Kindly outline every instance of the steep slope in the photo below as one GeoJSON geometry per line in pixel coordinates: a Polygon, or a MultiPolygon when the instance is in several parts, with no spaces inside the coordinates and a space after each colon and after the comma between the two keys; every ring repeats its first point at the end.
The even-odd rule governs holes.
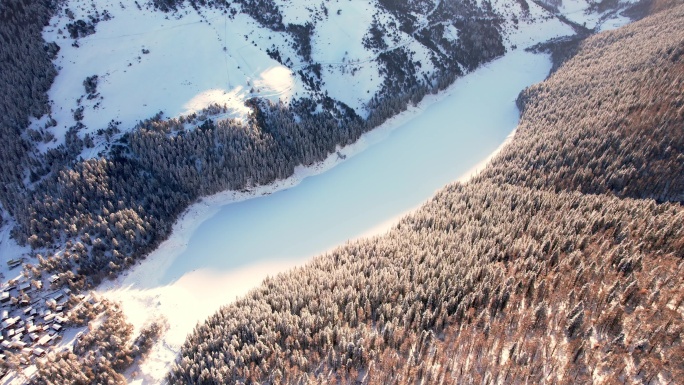
{"type": "MultiPolygon", "coordinates": [[[[270,0],[243,0],[232,2],[122,1],[70,0],[61,2],[12,1],[1,4],[3,63],[12,68],[0,74],[3,120],[2,184],[2,250],[7,250],[8,232],[25,248],[2,256],[9,267],[23,266],[22,275],[2,285],[13,296],[2,307],[21,317],[23,310],[16,304],[44,304],[52,288],[69,289],[72,295],[126,269],[167,237],[178,214],[201,196],[228,189],[245,190],[290,176],[296,166],[314,164],[429,93],[438,92],[463,74],[517,46],[522,47],[553,37],[588,31],[546,5],[521,1],[384,1],[311,4],[270,0]]],[[[25,357],[30,354],[20,346],[33,343],[31,335],[20,335],[11,350],[25,357]]],[[[83,301],[75,296],[58,302],[65,314],[83,301]]],[[[613,4],[617,10],[629,6],[630,1],[613,4]]]]}
{"type": "Polygon", "coordinates": [[[478,377],[502,384],[530,376],[532,382],[550,381],[553,374],[564,380],[584,382],[590,375],[605,376],[619,369],[617,365],[629,366],[626,377],[661,375],[665,382],[681,377],[682,292],[682,285],[676,277],[681,273],[684,211],[680,207],[576,194],[539,192],[523,188],[480,183],[467,186],[451,186],[385,237],[349,245],[288,274],[267,281],[247,297],[213,315],[189,337],[171,377],[172,383],[244,382],[249,383],[300,383],[305,377],[323,384],[340,377],[343,383],[401,384],[420,377],[426,383],[480,383],[478,377]],[[645,359],[659,362],[658,369],[632,362],[645,359]],[[606,361],[612,350],[615,361],[606,361]]]}
{"type": "Polygon", "coordinates": [[[145,4],[125,0],[117,6],[102,1],[70,0],[62,4],[44,34],[45,38],[62,46],[55,63],[61,69],[49,96],[53,102],[51,114],[33,122],[32,127],[51,138],[39,147],[42,152],[65,143],[65,135],[73,126],[79,136],[94,141],[82,154],[91,157],[106,150],[108,140],[102,134],[111,124],[121,131],[131,130],[140,121],[162,111],[171,118],[197,113],[215,104],[222,108],[216,119],[231,117],[245,118],[250,109],[243,102],[254,97],[287,103],[297,99],[308,98],[318,101],[325,95],[347,105],[364,119],[391,94],[422,94],[440,82],[448,85],[456,77],[501,54],[513,45],[526,44],[573,33],[572,29],[535,3],[525,8],[512,1],[503,1],[496,8],[484,3],[416,2],[351,2],[311,4],[307,2],[259,1],[215,2],[153,2],[145,4]]]}
{"type": "Polygon", "coordinates": [[[630,198],[640,196],[679,201],[682,173],[665,169],[683,155],[680,147],[666,145],[681,142],[681,55],[675,54],[682,46],[683,5],[616,31],[592,37],[580,48],[578,55],[558,70],[551,79],[525,93],[522,129],[510,148],[474,183],[451,185],[385,236],[347,245],[295,271],[268,280],[247,297],[213,315],[190,336],[168,380],[172,383],[331,383],[401,384],[410,382],[431,383],[677,383],[683,380],[684,288],[679,277],[684,266],[684,210],[679,203],[630,198]],[[582,92],[587,82],[625,64],[627,69],[604,81],[594,80],[590,98],[582,92]],[[627,189],[610,181],[613,175],[628,174],[645,164],[627,189]],[[590,168],[597,187],[590,190],[570,177],[590,168]],[[615,156],[592,164],[594,149],[613,149],[615,156]],[[561,146],[586,131],[592,145],[561,146]],[[633,95],[632,108],[619,109],[621,95],[633,95]],[[650,143],[667,140],[661,153],[650,143]],[[657,70],[666,80],[643,76],[657,70]],[[670,183],[649,182],[652,178],[668,178],[670,183]],[[511,160],[510,171],[503,165],[511,160]],[[618,106],[606,112],[605,106],[618,106]]]}
{"type": "Polygon", "coordinates": [[[519,101],[523,113],[515,140],[480,178],[493,181],[554,190],[575,190],[587,193],[611,193],[621,197],[650,198],[659,201],[684,202],[684,136],[681,131],[684,126],[684,30],[676,28],[678,20],[659,17],[640,22],[638,36],[629,28],[608,32],[600,39],[591,39],[585,42],[578,54],[546,82],[529,88],[520,96],[519,101]],[[629,55],[623,47],[629,47],[629,55]]]}

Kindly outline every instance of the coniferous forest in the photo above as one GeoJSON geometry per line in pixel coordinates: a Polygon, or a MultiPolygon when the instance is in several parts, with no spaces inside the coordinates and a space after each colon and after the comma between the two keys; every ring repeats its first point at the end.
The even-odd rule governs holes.
{"type": "MultiPolygon", "coordinates": [[[[167,378],[169,383],[320,384],[617,383],[684,383],[684,260],[684,6],[677,1],[642,1],[630,11],[650,16],[618,30],[592,36],[580,25],[577,39],[535,47],[553,53],[554,74],[519,95],[521,119],[515,138],[474,181],[448,186],[385,236],[350,243],[294,271],[270,278],[244,298],[218,311],[190,335],[167,378]]],[[[287,32],[296,44],[296,51],[309,65],[299,74],[315,92],[286,104],[255,98],[245,102],[251,112],[245,121],[211,119],[223,107],[214,105],[197,114],[168,119],[161,113],[123,131],[115,121],[97,134],[112,140],[109,150],[96,158],[82,160],[80,153],[93,145],[77,116],[63,143],[42,153],[37,147],[52,140],[52,118],[41,128],[30,128],[29,120],[51,113],[47,93],[58,71],[52,63],[61,47],[43,40],[41,32],[62,3],[48,0],[3,0],[0,4],[0,162],[0,226],[11,226],[14,240],[32,249],[38,264],[23,266],[23,275],[37,289],[17,297],[26,304],[40,300],[38,282],[54,276],[54,285],[71,293],[60,305],[70,311],[65,326],[82,326],[97,318],[99,323],[81,336],[71,352],[46,355],[30,382],[38,384],[125,383],[121,373],[146,355],[157,336],[165,330],[162,322],[149,325],[136,336],[116,304],[85,302],[75,295],[121,273],[167,238],[178,215],[200,197],[227,189],[244,190],[290,176],[298,165],[311,165],[415,103],[453,83],[456,78],[505,53],[500,21],[488,2],[437,2],[430,14],[432,24],[423,27],[412,15],[431,9],[431,1],[380,1],[381,6],[400,21],[398,28],[431,49],[434,78],[419,78],[412,53],[402,47],[381,52],[388,27],[376,23],[363,41],[383,66],[382,90],[371,101],[366,119],[320,90],[320,66],[311,60],[311,26],[285,24],[278,8],[271,0],[242,0],[234,2],[267,29],[287,32]],[[445,24],[454,23],[460,32],[458,45],[442,38],[445,24]]],[[[1,372],[21,366],[22,350],[2,348],[1,372]]],[[[93,33],[98,20],[76,20],[67,31],[73,39],[93,33]]],[[[151,5],[170,14],[187,4],[173,0],[154,0],[151,5]]],[[[97,94],[97,74],[82,81],[88,96],[97,94]]],[[[191,7],[228,7],[229,2],[188,1],[191,7]]],[[[553,2],[537,2],[552,10],[553,2]]],[[[11,309],[27,309],[18,302],[11,309]]]]}
{"type": "Polygon", "coordinates": [[[681,278],[684,267],[684,211],[682,207],[684,144],[684,5],[617,30],[590,37],[548,80],[525,91],[519,100],[523,116],[514,140],[479,177],[469,183],[450,185],[385,236],[348,244],[292,272],[268,279],[248,296],[213,315],[189,337],[169,378],[169,383],[346,383],[380,384],[557,383],[681,383],[684,379],[684,289],[681,278]]]}

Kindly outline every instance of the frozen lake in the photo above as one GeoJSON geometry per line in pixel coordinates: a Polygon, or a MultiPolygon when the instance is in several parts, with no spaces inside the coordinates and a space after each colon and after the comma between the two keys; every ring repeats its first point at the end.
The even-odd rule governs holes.
{"type": "MultiPolygon", "coordinates": [[[[425,202],[440,188],[467,175],[501,145],[517,124],[518,116],[515,99],[522,89],[545,78],[551,66],[547,56],[514,51],[461,79],[441,95],[428,97],[424,103],[362,139],[360,147],[342,149],[340,153],[350,155],[338,163],[334,155],[328,162],[337,164],[323,172],[304,178],[299,184],[262,196],[237,202],[228,194],[208,199],[192,207],[175,227],[172,237],[128,274],[103,286],[99,291],[111,298],[122,301],[127,314],[138,328],[148,319],[163,316],[168,317],[170,328],[162,343],[155,348],[133,383],[157,382],[186,336],[198,322],[258,284],[265,277],[304,263],[312,257],[360,236],[385,230],[401,215],[425,202]]],[[[297,181],[304,173],[299,172],[292,180],[297,181]]]]}
{"type": "Polygon", "coordinates": [[[262,197],[225,205],[212,217],[202,222],[190,238],[186,249],[172,261],[157,284],[170,285],[188,272],[206,268],[217,272],[230,271],[260,262],[298,260],[321,253],[350,239],[361,236],[381,224],[420,205],[446,184],[456,180],[495,150],[514,129],[518,116],[514,101],[521,88],[542,79],[537,69],[547,62],[546,58],[524,53],[518,54],[496,62],[461,81],[448,98],[428,106],[416,117],[393,130],[382,140],[324,173],[306,178],[297,186],[262,197]]]}

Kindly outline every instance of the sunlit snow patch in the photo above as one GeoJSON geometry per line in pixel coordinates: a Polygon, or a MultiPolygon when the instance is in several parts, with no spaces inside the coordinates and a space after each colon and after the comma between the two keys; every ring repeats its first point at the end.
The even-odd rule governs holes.
{"type": "Polygon", "coordinates": [[[226,113],[215,118],[243,118],[251,111],[245,104],[245,100],[256,96],[273,100],[290,101],[296,86],[296,80],[292,72],[287,68],[283,66],[274,66],[262,72],[259,77],[246,87],[241,85],[229,90],[217,88],[200,92],[183,105],[184,109],[181,115],[188,115],[199,112],[208,107],[215,105],[222,107],[226,106],[226,113]]]}
{"type": "MultiPolygon", "coordinates": [[[[263,28],[246,15],[239,13],[232,19],[221,10],[209,9],[195,10],[189,7],[172,14],[168,14],[138,6],[138,2],[127,0],[115,3],[97,0],[68,0],[42,33],[46,41],[56,43],[61,47],[55,62],[59,72],[48,94],[52,104],[52,116],[58,125],[47,129],[56,139],[39,147],[44,151],[63,143],[66,131],[77,123],[75,112],[82,108],[82,128],[78,135],[97,134],[98,130],[107,128],[111,121],[120,122],[119,129],[126,131],[132,129],[139,121],[149,118],[162,111],[167,118],[199,111],[213,104],[228,107],[226,117],[241,117],[249,110],[243,105],[246,99],[256,96],[277,100],[282,97],[289,99],[297,89],[296,79],[289,70],[268,56],[263,48],[271,45],[288,46],[283,35],[263,28]],[[88,20],[92,17],[100,18],[95,27],[95,33],[75,39],[70,35],[68,25],[78,20],[88,20]],[[97,74],[97,90],[91,94],[86,93],[84,79],[97,74]]],[[[44,117],[33,122],[33,129],[43,130],[48,119],[44,117]]],[[[97,151],[85,150],[83,156],[95,156],[97,151]]],[[[94,142],[99,146],[97,136],[94,142]]]]}
{"type": "Polygon", "coordinates": [[[262,72],[259,78],[254,81],[254,85],[262,97],[270,97],[277,96],[282,100],[290,100],[296,85],[294,75],[291,70],[283,66],[274,66],[262,72]]]}
{"type": "Polygon", "coordinates": [[[200,111],[213,104],[227,107],[228,111],[234,115],[241,116],[249,112],[249,108],[244,105],[244,87],[239,86],[230,91],[219,89],[211,89],[200,93],[196,95],[186,103],[183,106],[185,109],[181,115],[189,115],[200,111]]]}

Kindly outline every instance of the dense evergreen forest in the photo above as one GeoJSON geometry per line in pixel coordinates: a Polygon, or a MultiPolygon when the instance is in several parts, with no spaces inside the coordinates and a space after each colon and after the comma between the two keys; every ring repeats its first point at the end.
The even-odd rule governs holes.
{"type": "Polygon", "coordinates": [[[522,121],[513,141],[475,181],[450,186],[384,236],[348,244],[296,270],[269,279],[243,299],[220,310],[192,333],[168,379],[170,383],[302,384],[307,383],[376,384],[565,383],[682,383],[684,379],[684,211],[684,94],[684,6],[680,5],[625,27],[588,38],[549,79],[521,94],[522,121]]]}

